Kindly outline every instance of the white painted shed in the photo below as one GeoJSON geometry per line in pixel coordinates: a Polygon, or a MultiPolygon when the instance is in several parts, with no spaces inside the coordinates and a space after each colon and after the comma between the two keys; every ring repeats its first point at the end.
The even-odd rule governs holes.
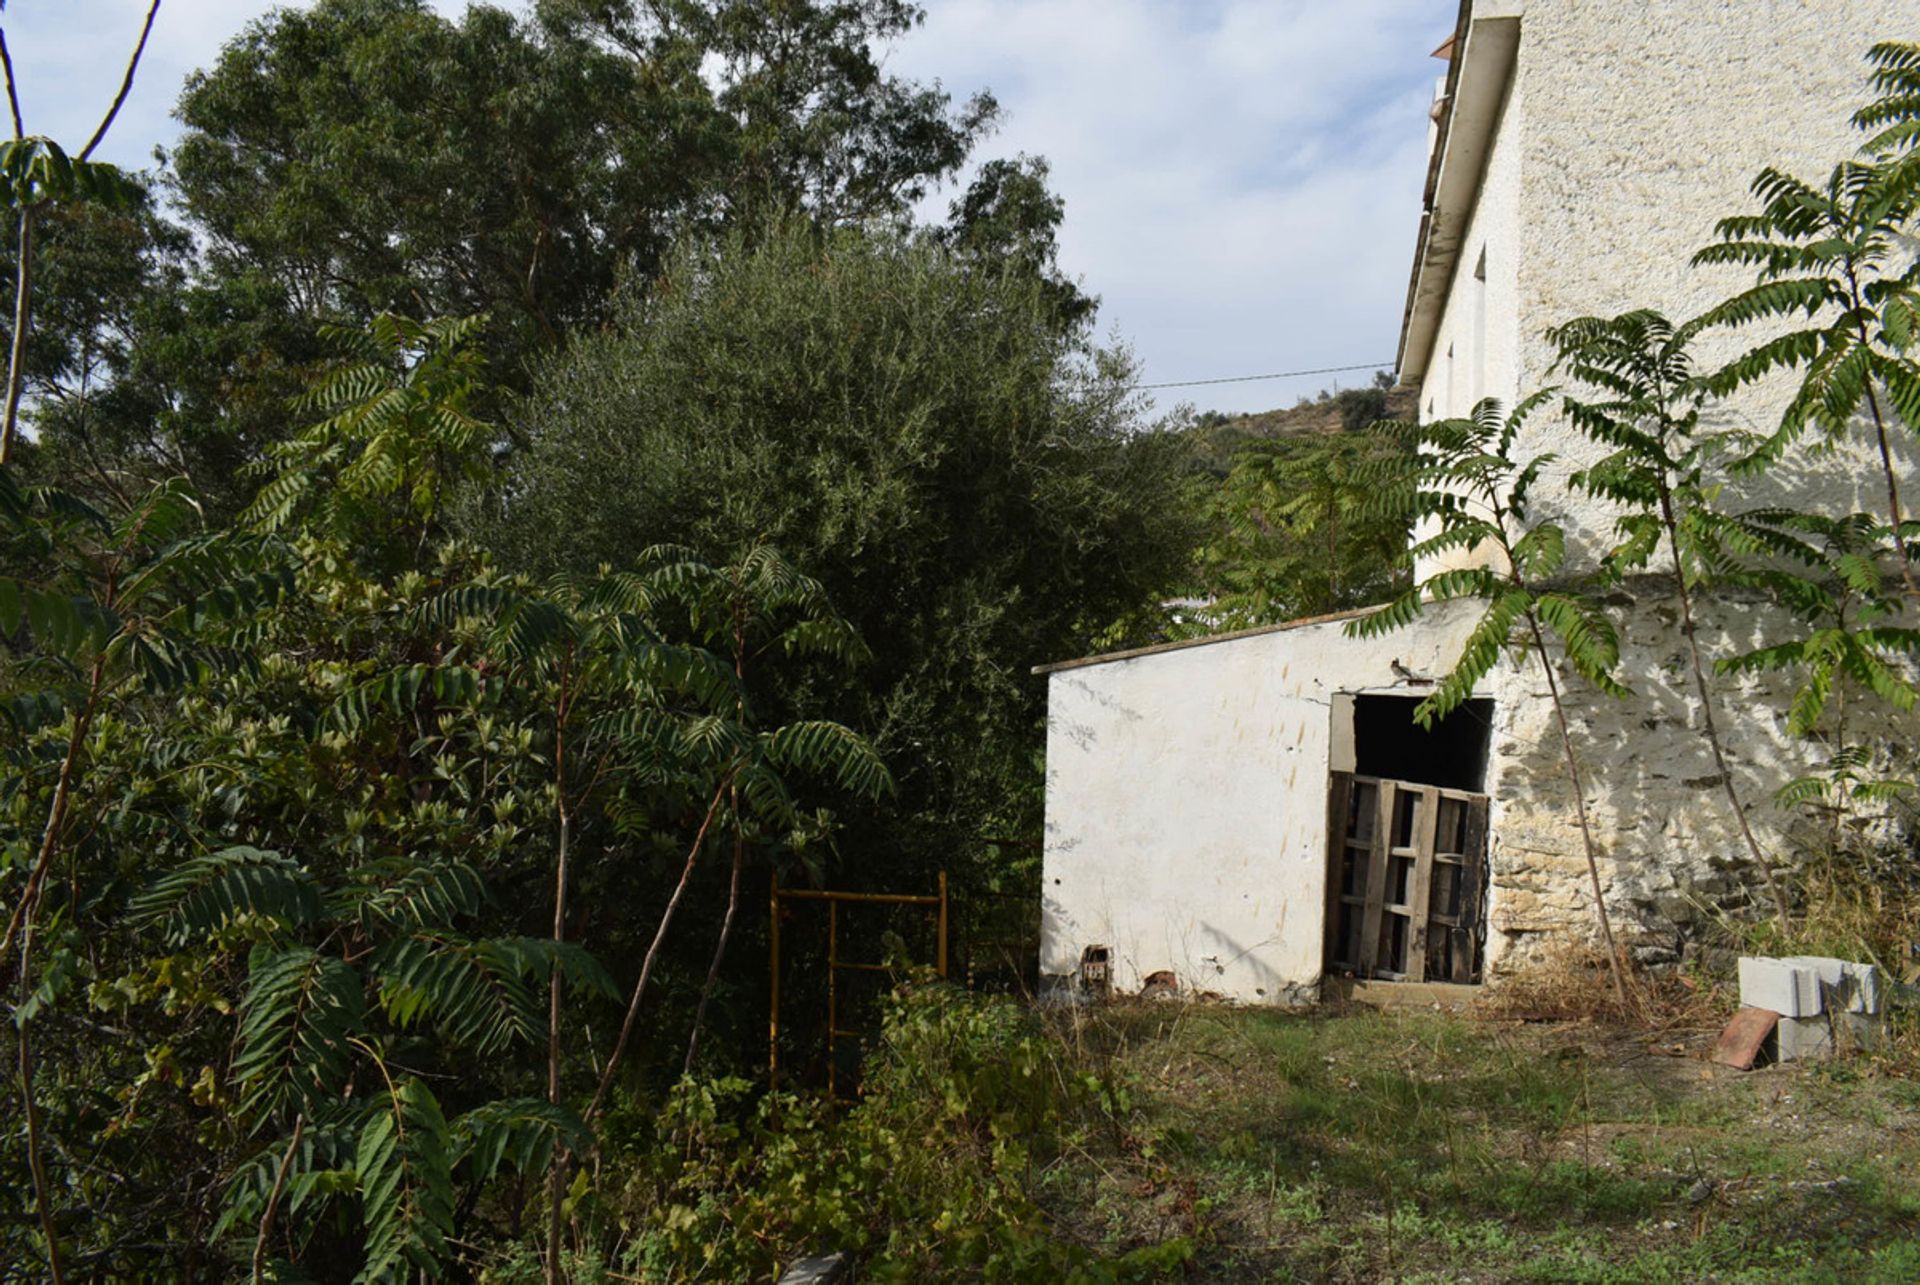
{"type": "MultiPolygon", "coordinates": [[[[1405,715],[1460,652],[1472,608],[1430,611],[1417,627],[1370,641],[1346,637],[1343,618],[1318,619],[1043,667],[1049,686],[1041,976],[1059,983],[1079,977],[1084,951],[1104,950],[1115,987],[1129,990],[1164,969],[1184,987],[1257,1003],[1307,999],[1362,939],[1341,920],[1353,774],[1485,796],[1471,882],[1475,977],[1500,971],[1543,941],[1591,931],[1592,892],[1540,666],[1500,667],[1438,737],[1414,734],[1405,715]]],[[[1429,419],[1465,414],[1481,396],[1508,401],[1554,382],[1544,329],[1574,317],[1649,306],[1687,317],[1745,283],[1726,271],[1686,266],[1719,217],[1746,209],[1748,181],[1766,164],[1818,175],[1858,143],[1847,122],[1864,89],[1863,54],[1875,40],[1914,38],[1912,0],[1650,0],[1626,6],[1579,0],[1462,0],[1436,99],[1427,181],[1399,350],[1399,375],[1429,419]]],[[[1663,595],[1627,590],[1613,604],[1634,702],[1612,702],[1570,685],[1575,739],[1591,773],[1589,807],[1602,840],[1601,890],[1631,948],[1645,959],[1675,958],[1698,919],[1742,898],[1755,877],[1697,724],[1699,704],[1676,678],[1676,632],[1663,595]]],[[[1727,751],[1763,843],[1784,851],[1797,820],[1769,803],[1775,789],[1811,769],[1812,748],[1784,733],[1785,681],[1727,680],[1718,699],[1743,714],[1727,732],[1727,751]]],[[[1804,470],[1781,500],[1870,508],[1872,472],[1843,452],[1804,470]]],[[[1724,594],[1700,604],[1700,640],[1711,655],[1749,648],[1767,631],[1767,604],[1724,594]]],[[[1425,953],[1455,927],[1433,917],[1423,939],[1393,947],[1390,922],[1365,938],[1365,970],[1458,971],[1454,959],[1425,953]]],[[[1612,539],[1612,513],[1591,498],[1561,489],[1543,500],[1588,558],[1612,539]]],[[[1593,449],[1550,413],[1532,419],[1523,451],[1557,450],[1576,467],[1593,449]]],[[[1764,387],[1736,409],[1757,425],[1776,419],[1785,389],[1764,387]]],[[[1889,718],[1881,733],[1895,743],[1920,743],[1913,718],[1889,718]]],[[[1432,913],[1426,892],[1395,904],[1432,913]]],[[[1723,336],[1728,357],[1747,340],[1723,336]]]]}
{"type": "MultiPolygon", "coordinates": [[[[1135,991],[1150,974],[1170,969],[1183,987],[1252,1002],[1287,1002],[1312,995],[1322,969],[1329,892],[1330,774],[1380,769],[1373,756],[1405,753],[1405,739],[1356,737],[1362,702],[1384,701],[1403,724],[1428,686],[1419,679],[1451,661],[1472,622],[1469,614],[1434,612],[1427,628],[1401,636],[1360,642],[1344,636],[1345,615],[1049,667],[1047,818],[1041,954],[1042,976],[1071,977],[1089,945],[1109,949],[1114,986],[1135,991]]],[[[1485,768],[1486,712],[1470,705],[1424,748],[1434,756],[1429,775],[1480,788],[1485,768]]]]}

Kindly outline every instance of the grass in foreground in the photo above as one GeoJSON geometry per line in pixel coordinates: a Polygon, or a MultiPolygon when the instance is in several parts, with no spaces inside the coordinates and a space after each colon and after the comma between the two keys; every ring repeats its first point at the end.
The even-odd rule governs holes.
{"type": "Polygon", "coordinates": [[[1076,1062],[1127,1090],[1111,1136],[1095,1132],[1056,1158],[1039,1180],[1041,1200],[1064,1235],[1108,1253],[1183,1236],[1194,1247],[1189,1280],[1904,1281],[1920,1278],[1920,1084],[1857,1061],[1733,1072],[1702,1061],[1700,1034],[1677,1043],[1581,1023],[1535,1025],[1417,1011],[1298,1015],[1191,1005],[1139,1005],[1065,1017],[1058,1033],[1076,1062]]]}

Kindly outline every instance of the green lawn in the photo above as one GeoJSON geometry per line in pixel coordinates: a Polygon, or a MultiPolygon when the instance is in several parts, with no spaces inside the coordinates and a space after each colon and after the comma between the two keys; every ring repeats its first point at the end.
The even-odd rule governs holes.
{"type": "Polygon", "coordinates": [[[1917,1281],[1920,1271],[1920,1086],[1883,1059],[1732,1072],[1702,1059],[1707,1030],[1653,1037],[1584,1024],[1527,1025],[1416,1011],[1307,1015],[1168,1003],[1118,1007],[1061,1022],[1077,1063],[1126,1087],[1116,1127],[1088,1135],[1037,1178],[1042,1199],[1063,1234],[1109,1252],[1184,1235],[1194,1244],[1189,1280],[1728,1281],[1917,1281]]]}

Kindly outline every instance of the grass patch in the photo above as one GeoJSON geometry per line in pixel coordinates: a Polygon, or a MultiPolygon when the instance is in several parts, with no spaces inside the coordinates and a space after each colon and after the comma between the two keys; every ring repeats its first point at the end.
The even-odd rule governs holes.
{"type": "Polygon", "coordinates": [[[1039,1176],[1040,1200],[1064,1235],[1106,1254],[1180,1236],[1195,1246],[1189,1280],[1907,1280],[1920,1278],[1920,1199],[1907,1175],[1920,1171],[1920,1103],[1911,1086],[1870,1063],[1774,1068],[1742,1076],[1675,1053],[1672,1031],[1658,1039],[1589,1023],[1542,1026],[1423,1012],[1291,1013],[1152,1003],[1061,1015],[1055,1027],[1072,1063],[1120,1087],[1114,1129],[1092,1131],[1039,1176]]]}

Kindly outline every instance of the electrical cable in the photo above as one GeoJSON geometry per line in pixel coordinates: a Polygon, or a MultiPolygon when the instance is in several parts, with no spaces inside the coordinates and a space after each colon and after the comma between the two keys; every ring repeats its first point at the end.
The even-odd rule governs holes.
{"type": "Polygon", "coordinates": [[[1387,361],[1252,375],[1191,380],[1142,383],[1129,386],[1133,390],[1145,390],[1184,387],[1190,387],[1270,380],[1365,370],[1392,369],[1393,362],[1387,361]]]}

